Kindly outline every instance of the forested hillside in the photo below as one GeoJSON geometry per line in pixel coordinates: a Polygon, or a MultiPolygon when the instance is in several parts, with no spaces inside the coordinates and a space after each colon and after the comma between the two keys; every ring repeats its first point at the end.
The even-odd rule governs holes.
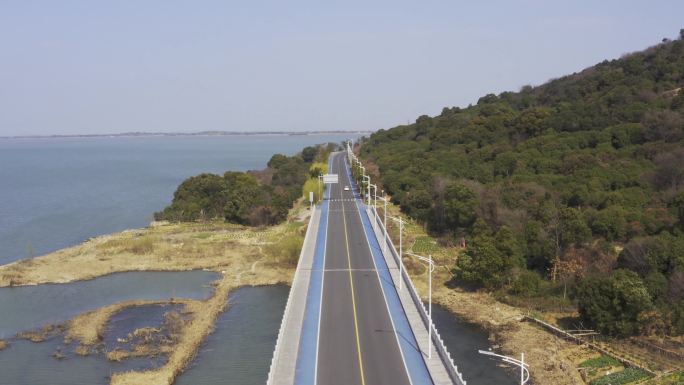
{"type": "Polygon", "coordinates": [[[374,166],[384,188],[408,215],[424,223],[428,230],[447,244],[468,241],[454,268],[457,283],[477,286],[520,296],[570,296],[586,322],[613,336],[645,333],[684,334],[684,92],[684,29],[677,40],[664,42],[646,50],[602,63],[537,87],[525,86],[518,92],[485,95],[474,106],[445,108],[438,117],[420,116],[415,123],[377,132],[361,143],[360,155],[374,166]]]}

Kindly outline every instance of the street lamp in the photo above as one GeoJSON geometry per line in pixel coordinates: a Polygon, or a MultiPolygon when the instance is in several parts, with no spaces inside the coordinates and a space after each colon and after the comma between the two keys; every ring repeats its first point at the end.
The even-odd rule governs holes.
{"type": "Polygon", "coordinates": [[[485,355],[492,356],[500,359],[504,362],[515,365],[520,367],[520,385],[524,385],[528,382],[530,378],[529,369],[529,364],[524,363],[524,353],[521,353],[521,358],[520,360],[507,356],[498,354],[488,351],[478,350],[479,353],[485,355]]]}
{"type": "MultiPolygon", "coordinates": [[[[370,205],[370,176],[366,175],[365,174],[365,169],[364,167],[363,183],[366,184],[367,188],[365,189],[367,190],[368,202],[367,204],[370,205]]],[[[363,169],[363,166],[362,167],[363,169]]]]}
{"type": "Polygon", "coordinates": [[[415,257],[428,264],[429,276],[428,274],[429,290],[429,308],[428,312],[429,318],[429,323],[428,328],[429,333],[428,358],[431,359],[432,343],[432,273],[435,269],[433,261],[431,255],[427,258],[411,252],[408,252],[405,254],[415,257]]]}
{"type": "Polygon", "coordinates": [[[319,186],[319,201],[322,201],[322,183],[323,175],[321,174],[320,173],[318,178],[319,186]]]}
{"type": "Polygon", "coordinates": [[[384,232],[384,240],[383,253],[385,253],[386,255],[387,249],[387,205],[388,201],[384,196],[384,190],[382,190],[383,197],[378,198],[385,202],[384,203],[384,219],[383,223],[385,231],[384,232]]]}
{"type": "MultiPolygon", "coordinates": [[[[373,210],[374,212],[374,221],[373,226],[374,230],[377,229],[377,185],[369,183],[369,194],[370,192],[370,187],[372,187],[374,192],[373,210]]],[[[370,200],[370,195],[369,197],[369,202],[370,200]]]]}
{"type": "Polygon", "coordinates": [[[399,268],[399,290],[403,289],[402,288],[403,276],[402,274],[403,270],[403,260],[402,262],[403,253],[402,249],[403,245],[403,235],[404,221],[400,216],[399,218],[395,217],[389,216],[390,219],[395,221],[399,223],[399,262],[398,260],[399,268]]]}

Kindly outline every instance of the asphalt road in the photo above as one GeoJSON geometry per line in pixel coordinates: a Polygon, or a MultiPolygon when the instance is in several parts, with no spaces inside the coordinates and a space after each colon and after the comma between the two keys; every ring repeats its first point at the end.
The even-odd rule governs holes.
{"type": "Polygon", "coordinates": [[[330,200],[320,322],[316,374],[317,385],[380,385],[384,384],[399,385],[410,385],[409,377],[380,284],[379,279],[352,191],[343,191],[344,186],[352,186],[345,168],[345,156],[341,153],[333,155],[331,173],[339,174],[339,183],[330,185],[330,200]]]}

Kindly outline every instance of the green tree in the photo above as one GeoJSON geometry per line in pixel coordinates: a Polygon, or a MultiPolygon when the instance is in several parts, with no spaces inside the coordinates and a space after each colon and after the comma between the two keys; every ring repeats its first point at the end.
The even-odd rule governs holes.
{"type": "Polygon", "coordinates": [[[302,158],[306,163],[310,163],[314,161],[316,156],[318,152],[318,147],[309,146],[305,147],[302,151],[302,158]]]}
{"type": "Polygon", "coordinates": [[[227,182],[226,201],[224,208],[225,219],[230,222],[242,224],[249,224],[249,218],[253,209],[265,203],[266,199],[264,192],[256,178],[248,174],[237,172],[226,172],[224,176],[227,182]]]}
{"type": "Polygon", "coordinates": [[[155,214],[155,219],[163,219],[181,221],[192,221],[202,219],[211,219],[223,216],[223,209],[226,199],[225,194],[226,184],[224,179],[218,175],[205,173],[186,179],[177,189],[174,194],[172,204],[161,212],[155,214]]]}
{"type": "Polygon", "coordinates": [[[590,325],[594,326],[603,333],[611,335],[626,336],[638,334],[642,325],[640,315],[652,309],[652,303],[647,288],[637,274],[628,270],[618,270],[607,278],[593,278],[583,281],[580,285],[577,295],[579,313],[582,319],[590,325]]]}
{"type": "Polygon", "coordinates": [[[466,282],[476,284],[491,289],[499,287],[503,285],[507,276],[507,265],[504,254],[496,247],[494,238],[484,236],[474,238],[464,253],[458,258],[456,268],[457,277],[466,282]]]}
{"type": "Polygon", "coordinates": [[[468,188],[460,184],[452,184],[446,188],[444,195],[444,202],[443,202],[446,225],[453,229],[460,228],[470,228],[473,224],[476,218],[476,214],[475,210],[478,203],[475,194],[468,188]]]}

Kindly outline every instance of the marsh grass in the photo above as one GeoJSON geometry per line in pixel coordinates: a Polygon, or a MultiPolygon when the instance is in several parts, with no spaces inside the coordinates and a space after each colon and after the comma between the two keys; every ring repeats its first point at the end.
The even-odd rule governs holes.
{"type": "Polygon", "coordinates": [[[150,254],[155,250],[155,244],[160,241],[159,236],[148,234],[126,237],[112,239],[98,245],[97,244],[97,249],[108,254],[115,253],[128,252],[139,255],[150,254]]]}
{"type": "Polygon", "coordinates": [[[276,263],[292,266],[296,266],[303,244],[303,237],[297,234],[292,234],[283,237],[278,241],[270,244],[265,247],[266,254],[276,263]]]}

